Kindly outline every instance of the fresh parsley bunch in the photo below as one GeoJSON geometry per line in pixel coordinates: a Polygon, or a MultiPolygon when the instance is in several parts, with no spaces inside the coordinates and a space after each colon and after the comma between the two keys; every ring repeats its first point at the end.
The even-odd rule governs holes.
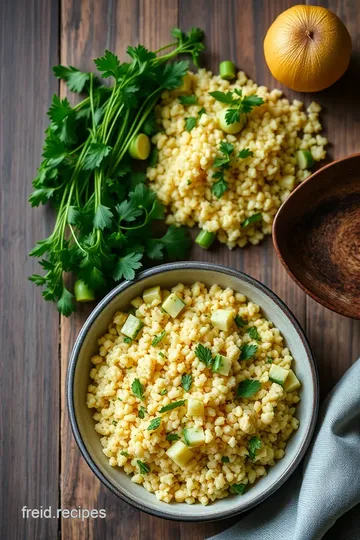
{"type": "Polygon", "coordinates": [[[134,171],[127,153],[131,142],[140,131],[150,136],[157,130],[153,110],[162,91],[180,87],[189,66],[187,61],[168,62],[179,54],[189,54],[196,65],[203,47],[203,32],[195,27],[187,33],[175,28],[172,33],[176,41],[153,53],[141,45],[127,48],[130,63],[121,63],[116,55],[108,51],[94,62],[103,79],[112,78],[112,86],[105,85],[91,73],[85,73],[73,67],[58,66],[54,68],[55,76],[65,81],[71,91],[88,95],[79,103],[72,107],[67,98],[61,99],[55,95],[48,113],[50,124],[46,131],[42,162],[33,184],[34,190],[30,198],[31,206],[37,206],[51,201],[57,212],[54,229],[49,237],[38,242],[29,255],[41,258],[40,263],[46,275],[33,275],[29,278],[37,285],[44,286],[43,295],[45,300],[57,302],[58,310],[68,317],[75,309],[74,295],[66,287],[63,280],[64,272],[73,272],[88,291],[88,298],[104,293],[122,279],[134,279],[135,271],[142,266],[144,258],[160,260],[165,256],[172,258],[183,257],[190,242],[183,229],[170,227],[162,238],[153,236],[151,224],[163,218],[164,211],[155,194],[146,187],[144,174],[134,171]],[[173,49],[160,57],[158,53],[169,48],[173,49]]]}

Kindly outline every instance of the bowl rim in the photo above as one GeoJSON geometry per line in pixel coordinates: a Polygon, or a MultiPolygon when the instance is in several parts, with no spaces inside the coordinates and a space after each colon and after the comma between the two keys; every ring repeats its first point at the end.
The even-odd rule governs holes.
{"type": "Polygon", "coordinates": [[[273,244],[278,257],[284,268],[288,274],[292,279],[307,295],[320,304],[333,312],[355,320],[360,320],[360,313],[358,317],[345,308],[336,308],[325,299],[319,297],[316,292],[310,289],[297,278],[284,258],[278,243],[277,234],[279,216],[287,205],[292,197],[295,197],[297,192],[299,191],[316,177],[320,175],[324,170],[328,169],[337,164],[352,160],[356,158],[360,159],[360,153],[354,153],[331,162],[325,165],[313,173],[305,180],[298,185],[290,195],[282,204],[276,214],[274,220],[272,227],[272,232],[273,244]]]}
{"type": "Polygon", "coordinates": [[[208,522],[233,517],[252,508],[270,496],[291,476],[301,461],[310,443],[315,428],[319,405],[319,384],[317,368],[308,340],[300,324],[292,312],[280,298],[268,287],[256,279],[240,271],[221,265],[197,261],[185,261],[159,265],[138,274],[135,280],[122,282],[106,295],[93,310],[85,322],[79,333],[71,353],[66,376],[66,398],[71,428],[78,447],[84,459],[92,471],[106,487],[121,499],[137,509],[154,516],[174,521],[193,522],[208,522]],[[180,518],[169,513],[149,508],[137,500],[126,495],[105,477],[88,451],[81,436],[76,417],[73,397],[75,372],[80,351],[85,338],[91,328],[93,323],[103,310],[113,299],[130,286],[151,276],[168,272],[175,271],[181,269],[196,269],[219,272],[244,281],[260,290],[274,301],[290,321],[304,346],[310,367],[314,391],[313,395],[312,412],[309,429],[305,437],[301,440],[293,458],[285,470],[266,491],[259,494],[255,499],[248,503],[240,505],[239,509],[224,510],[208,516],[191,515],[180,518]]]}

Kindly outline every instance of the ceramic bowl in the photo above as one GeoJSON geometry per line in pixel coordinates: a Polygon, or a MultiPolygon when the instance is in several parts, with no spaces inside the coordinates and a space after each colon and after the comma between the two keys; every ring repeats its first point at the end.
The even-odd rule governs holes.
{"type": "Polygon", "coordinates": [[[326,307],[340,314],[360,320],[360,154],[356,154],[326,165],[298,186],[281,207],[276,216],[273,226],[273,238],[275,248],[284,267],[297,284],[310,296],[326,307]]]}
{"type": "Polygon", "coordinates": [[[99,479],[115,494],[138,509],[163,518],[185,521],[208,521],[229,517],[249,509],[274,493],[293,472],[300,462],[309,444],[314,428],[318,405],[318,383],[315,365],[307,340],[298,322],[283,302],[265,286],[247,275],[225,267],[198,262],[182,262],[162,265],[143,272],[137,276],[136,281],[122,283],[107,295],[97,306],[87,320],[79,334],[71,355],[67,377],[67,399],[72,429],[78,445],[87,463],[99,479]],[[92,366],[90,359],[98,350],[97,339],[105,333],[114,313],[118,310],[126,310],[134,297],[141,295],[144,289],[157,285],[168,289],[180,282],[190,284],[200,281],[209,286],[216,284],[224,288],[229,287],[244,294],[252,301],[260,305],[266,317],[272,321],[280,330],[295,359],[295,371],[302,382],[301,399],[297,412],[300,423],[299,428],[289,440],[285,457],[270,468],[267,476],[261,479],[242,496],[230,496],[206,506],[199,504],[174,503],[168,504],[158,501],[155,496],[140,486],[131,482],[131,478],[119,469],[110,466],[107,458],[102,451],[99,434],[94,430],[93,410],[88,409],[86,405],[87,386],[90,382],[89,373],[92,366]]]}

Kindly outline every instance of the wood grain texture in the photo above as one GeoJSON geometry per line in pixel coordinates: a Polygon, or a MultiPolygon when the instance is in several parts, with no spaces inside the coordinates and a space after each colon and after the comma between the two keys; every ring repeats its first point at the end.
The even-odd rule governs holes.
{"type": "Polygon", "coordinates": [[[26,256],[38,239],[44,238],[50,233],[53,220],[52,212],[42,209],[32,210],[28,202],[32,180],[40,161],[43,133],[47,124],[46,112],[53,93],[58,91],[58,85],[51,73],[51,66],[58,62],[58,1],[32,0],[3,0],[0,4],[0,108],[1,112],[0,133],[0,152],[1,174],[0,208],[1,249],[0,256],[0,327],[1,343],[0,376],[1,413],[0,424],[0,475],[1,479],[0,502],[1,539],[7,540],[26,538],[56,538],[58,533],[58,519],[22,519],[21,507],[36,508],[52,506],[54,510],[58,507],[59,441],[59,406],[58,329],[59,317],[54,307],[43,302],[40,289],[35,288],[27,279],[30,274],[39,271],[38,263],[26,256]]]}

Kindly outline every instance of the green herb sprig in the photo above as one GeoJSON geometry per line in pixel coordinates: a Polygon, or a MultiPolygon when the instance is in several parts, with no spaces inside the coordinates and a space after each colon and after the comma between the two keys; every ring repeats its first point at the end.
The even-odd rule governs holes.
{"type": "MultiPolygon", "coordinates": [[[[216,181],[212,184],[211,189],[212,193],[218,198],[221,198],[224,193],[229,189],[228,184],[225,178],[225,172],[230,168],[231,160],[233,156],[234,151],[234,147],[232,144],[225,141],[221,141],[219,148],[220,152],[223,155],[216,158],[213,163],[213,167],[217,169],[212,176],[216,181]]],[[[245,159],[253,155],[253,152],[246,148],[239,151],[237,158],[245,159]]]]}
{"type": "Polygon", "coordinates": [[[256,95],[244,96],[241,89],[235,89],[226,93],[218,91],[211,92],[209,93],[213,98],[222,103],[229,105],[229,107],[225,115],[225,120],[228,125],[239,122],[242,115],[247,115],[256,107],[264,104],[264,99],[256,95]]]}

